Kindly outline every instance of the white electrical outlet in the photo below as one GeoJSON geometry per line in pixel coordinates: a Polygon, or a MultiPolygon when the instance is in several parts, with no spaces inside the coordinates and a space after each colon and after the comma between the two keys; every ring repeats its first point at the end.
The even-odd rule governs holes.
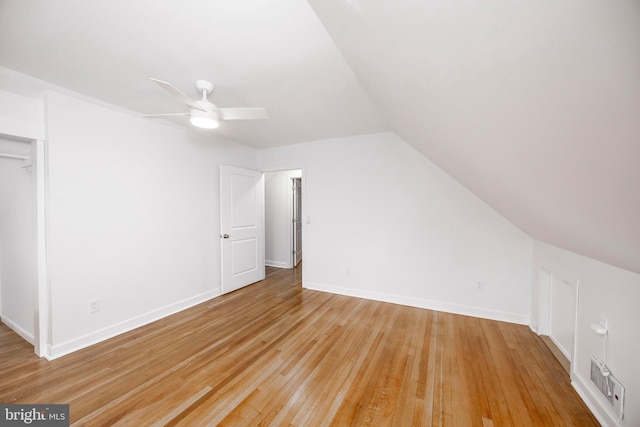
{"type": "Polygon", "coordinates": [[[477,281],[475,289],[478,291],[484,291],[485,287],[485,283],[482,281],[477,281]]]}
{"type": "Polygon", "coordinates": [[[97,300],[91,300],[89,303],[89,313],[91,314],[96,313],[100,311],[100,300],[96,299],[97,300]]]}

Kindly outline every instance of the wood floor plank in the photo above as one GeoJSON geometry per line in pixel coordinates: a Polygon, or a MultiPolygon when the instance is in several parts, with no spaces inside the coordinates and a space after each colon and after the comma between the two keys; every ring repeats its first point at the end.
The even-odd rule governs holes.
{"type": "Polygon", "coordinates": [[[525,326],[510,324],[301,289],[301,268],[291,270],[268,268],[266,280],[51,362],[34,357],[32,348],[4,325],[0,325],[0,403],[70,403],[72,425],[83,426],[193,426],[212,425],[333,426],[356,425],[387,426],[536,426],[540,425],[597,426],[597,422],[573,390],[567,376],[544,343],[525,326]]]}

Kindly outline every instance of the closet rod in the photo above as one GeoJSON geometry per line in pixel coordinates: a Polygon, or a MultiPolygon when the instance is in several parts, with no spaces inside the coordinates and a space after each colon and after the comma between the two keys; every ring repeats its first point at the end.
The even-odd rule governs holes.
{"type": "Polygon", "coordinates": [[[4,153],[0,153],[0,158],[6,158],[24,160],[28,160],[28,158],[27,156],[23,156],[10,154],[4,153]]]}

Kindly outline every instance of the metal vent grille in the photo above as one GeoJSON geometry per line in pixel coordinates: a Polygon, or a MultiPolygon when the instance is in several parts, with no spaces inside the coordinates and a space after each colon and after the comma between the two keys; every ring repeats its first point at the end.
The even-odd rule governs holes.
{"type": "Polygon", "coordinates": [[[590,379],[600,391],[607,401],[611,404],[614,409],[614,413],[619,417],[622,418],[623,412],[624,388],[616,378],[611,375],[605,377],[600,370],[601,362],[593,356],[591,356],[591,366],[590,379]]]}

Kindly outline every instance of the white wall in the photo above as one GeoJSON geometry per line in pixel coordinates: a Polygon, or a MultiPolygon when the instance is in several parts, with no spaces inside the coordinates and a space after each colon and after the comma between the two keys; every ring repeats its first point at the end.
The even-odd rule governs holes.
{"type": "Polygon", "coordinates": [[[198,136],[191,130],[127,114],[54,92],[48,92],[46,98],[47,149],[49,173],[48,240],[51,295],[52,357],[59,356],[220,294],[219,181],[219,167],[221,163],[256,169],[255,150],[210,136],[198,136]],[[99,299],[101,311],[89,314],[89,301],[99,299]]]}
{"type": "MultiPolygon", "coordinates": [[[[21,168],[28,163],[21,160],[0,158],[0,316],[3,322],[32,344],[34,340],[34,293],[37,285],[36,262],[36,217],[35,194],[35,174],[21,168]]],[[[30,143],[14,141],[0,136],[0,151],[10,154],[25,155],[35,157],[30,143]]]]}
{"type": "MultiPolygon", "coordinates": [[[[561,249],[539,242],[534,242],[534,262],[533,266],[534,284],[541,269],[560,271],[569,276],[576,277],[579,282],[579,293],[576,335],[576,350],[574,356],[573,384],[603,425],[613,426],[618,419],[610,410],[610,406],[590,381],[590,356],[594,355],[602,360],[603,338],[591,329],[590,324],[600,322],[606,318],[609,332],[607,350],[607,364],[613,374],[625,388],[625,418],[621,425],[628,426],[640,426],[640,369],[638,365],[638,355],[640,355],[640,336],[637,331],[640,324],[640,311],[637,306],[640,299],[640,275],[561,249]]],[[[538,289],[534,286],[532,302],[532,324],[534,328],[538,322],[538,289]]]]}
{"type": "Polygon", "coordinates": [[[292,268],[292,216],[293,211],[292,194],[292,178],[301,176],[301,170],[287,171],[265,173],[265,265],[282,268],[292,268]]]}
{"type": "MultiPolygon", "coordinates": [[[[43,103],[41,99],[34,99],[16,94],[0,89],[0,134],[11,135],[32,139],[42,139],[44,135],[43,118],[43,103]]],[[[4,78],[5,69],[0,68],[0,75],[4,78]]],[[[3,87],[5,82],[0,81],[0,87],[3,87]]]]}
{"type": "Polygon", "coordinates": [[[529,323],[532,240],[393,133],[384,133],[312,142],[258,152],[260,170],[269,171],[302,168],[304,173],[303,215],[311,224],[304,224],[303,245],[306,254],[302,285],[311,288],[416,306],[522,323],[529,323]],[[484,291],[475,290],[478,281],[484,282],[484,291]]]}

